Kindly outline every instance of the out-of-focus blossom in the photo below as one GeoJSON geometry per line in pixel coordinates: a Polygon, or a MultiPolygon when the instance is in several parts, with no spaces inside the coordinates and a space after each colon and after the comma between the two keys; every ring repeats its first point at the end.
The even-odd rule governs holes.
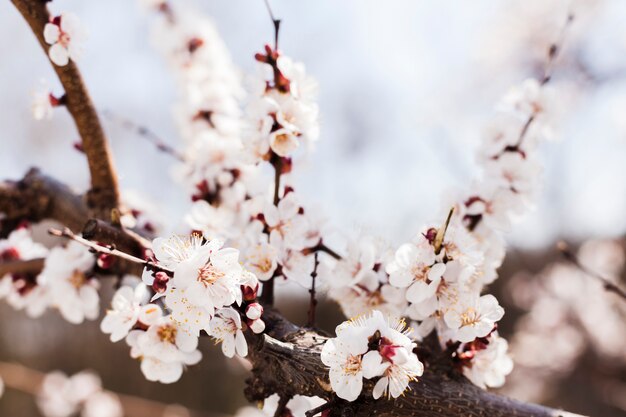
{"type": "Polygon", "coordinates": [[[48,53],[51,61],[58,66],[63,66],[67,65],[70,59],[76,61],[82,53],[83,48],[83,44],[86,38],[86,32],[77,16],[72,13],[64,13],[51,19],[51,21],[45,25],[43,34],[45,40],[50,46],[48,53]]]}

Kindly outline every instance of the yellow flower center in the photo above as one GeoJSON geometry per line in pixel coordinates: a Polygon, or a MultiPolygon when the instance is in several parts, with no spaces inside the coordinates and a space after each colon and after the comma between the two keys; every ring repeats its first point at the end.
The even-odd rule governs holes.
{"type": "Polygon", "coordinates": [[[168,342],[172,344],[174,344],[176,339],[177,329],[175,326],[171,325],[164,325],[159,328],[157,333],[159,337],[162,342],[168,342]]]}
{"type": "Polygon", "coordinates": [[[361,369],[361,358],[360,356],[356,356],[350,355],[347,360],[343,368],[343,369],[346,374],[353,375],[357,374],[361,369]]]}
{"type": "Polygon", "coordinates": [[[478,322],[480,317],[478,313],[475,309],[470,307],[461,315],[461,322],[462,326],[468,326],[473,325],[477,322],[478,322]]]}
{"type": "Polygon", "coordinates": [[[85,275],[82,271],[78,270],[75,270],[72,274],[69,279],[70,284],[76,288],[77,289],[81,288],[85,283],[86,283],[87,279],[85,275]]]}
{"type": "Polygon", "coordinates": [[[211,264],[207,264],[202,268],[199,271],[197,279],[200,282],[206,287],[214,283],[225,275],[225,274],[217,269],[211,264]]]}

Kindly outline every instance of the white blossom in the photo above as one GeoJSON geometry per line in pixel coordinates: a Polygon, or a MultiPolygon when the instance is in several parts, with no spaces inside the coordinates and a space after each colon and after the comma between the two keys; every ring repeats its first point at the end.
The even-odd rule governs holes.
{"type": "MultiPolygon", "coordinates": [[[[50,297],[48,289],[37,285],[36,276],[28,274],[7,274],[0,278],[0,299],[4,298],[15,310],[25,310],[28,316],[33,317],[37,317],[41,316],[50,303],[50,297]]],[[[0,240],[0,262],[7,261],[28,260],[45,257],[49,251],[42,245],[33,241],[30,230],[26,228],[19,228],[15,230],[5,239],[0,240]]]]}
{"type": "Polygon", "coordinates": [[[336,330],[337,337],[327,341],[322,349],[321,358],[323,363],[330,367],[329,374],[331,386],[339,397],[352,402],[361,394],[364,378],[379,378],[375,385],[373,396],[378,399],[385,391],[395,398],[406,390],[410,381],[414,380],[423,373],[423,366],[413,351],[415,345],[407,335],[404,322],[392,319],[387,321],[379,311],[373,311],[371,315],[357,318],[339,325],[336,330]]]}
{"type": "Polygon", "coordinates": [[[82,53],[83,46],[82,45],[86,37],[86,33],[81,23],[76,15],[72,13],[63,13],[56,17],[44,26],[44,39],[50,46],[48,53],[51,61],[58,66],[66,66],[71,58],[74,61],[78,59],[82,53]]]}
{"type": "Polygon", "coordinates": [[[85,402],[81,415],[83,417],[123,417],[124,415],[123,409],[119,399],[117,396],[109,392],[97,392],[89,397],[85,402]]]}
{"type": "Polygon", "coordinates": [[[178,324],[168,316],[160,318],[145,331],[139,330],[132,330],[126,338],[127,343],[131,346],[131,357],[141,358],[141,369],[146,379],[163,383],[172,383],[180,379],[185,365],[192,365],[198,363],[203,355],[196,349],[198,344],[198,337],[186,328],[178,324]]]}
{"type": "Polygon", "coordinates": [[[226,357],[232,358],[236,353],[242,357],[247,356],[248,350],[248,346],[242,331],[242,325],[241,318],[238,312],[232,308],[225,308],[217,311],[215,315],[211,320],[210,325],[210,335],[222,344],[222,351],[226,357]]]}
{"type": "Polygon", "coordinates": [[[82,323],[85,319],[92,320],[96,319],[99,313],[99,307],[98,282],[89,276],[96,260],[92,253],[79,243],[72,241],[65,247],[56,247],[51,250],[45,262],[44,268],[37,279],[38,284],[49,288],[53,304],[57,307],[64,318],[71,323],[77,324],[82,323]]]}
{"type": "MultiPolygon", "coordinates": [[[[239,262],[239,251],[232,248],[222,248],[223,243],[217,240],[213,240],[204,245],[202,250],[190,258],[180,263],[176,268],[172,282],[175,288],[186,290],[186,298],[193,305],[205,308],[210,316],[217,309],[236,303],[240,304],[242,300],[241,285],[243,270],[239,262]]],[[[170,290],[167,296],[174,290],[170,290]]]]}
{"type": "Polygon", "coordinates": [[[503,317],[504,311],[494,296],[489,294],[480,297],[470,296],[462,300],[456,305],[449,309],[444,315],[445,322],[451,331],[451,339],[463,342],[469,342],[478,337],[485,337],[493,330],[495,323],[503,317]]]}
{"type": "MultiPolygon", "coordinates": [[[[463,374],[474,384],[482,388],[497,388],[502,386],[505,381],[505,377],[513,370],[513,362],[507,353],[508,347],[507,341],[494,333],[487,339],[489,344],[484,348],[475,352],[468,366],[463,366],[463,374]]],[[[459,349],[463,349],[462,344],[459,349]]]]}
{"type": "Polygon", "coordinates": [[[151,324],[155,317],[159,317],[161,310],[156,306],[151,304],[143,305],[147,302],[149,295],[145,286],[139,283],[134,289],[129,286],[123,286],[116,291],[111,302],[112,309],[107,311],[106,315],[101,323],[100,327],[103,332],[109,334],[112,342],[116,342],[125,338],[133,327],[140,319],[145,324],[151,324]]]}
{"type": "Polygon", "coordinates": [[[98,394],[102,389],[100,380],[98,376],[88,371],[84,371],[69,377],[60,371],[56,371],[46,375],[37,394],[37,403],[43,415],[47,417],[68,417],[79,411],[83,404],[88,401],[93,396],[98,394]]]}

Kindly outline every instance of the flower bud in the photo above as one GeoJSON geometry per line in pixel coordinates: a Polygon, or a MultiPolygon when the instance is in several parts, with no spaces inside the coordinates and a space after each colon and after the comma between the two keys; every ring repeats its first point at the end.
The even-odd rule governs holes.
{"type": "Polygon", "coordinates": [[[246,309],[246,317],[252,320],[256,320],[259,319],[262,315],[263,311],[263,307],[258,303],[251,303],[253,304],[248,305],[246,309]]]}
{"type": "Polygon", "coordinates": [[[249,320],[248,319],[247,324],[252,331],[256,334],[262,333],[265,329],[265,324],[263,320],[261,319],[257,319],[255,320],[249,320]]]}

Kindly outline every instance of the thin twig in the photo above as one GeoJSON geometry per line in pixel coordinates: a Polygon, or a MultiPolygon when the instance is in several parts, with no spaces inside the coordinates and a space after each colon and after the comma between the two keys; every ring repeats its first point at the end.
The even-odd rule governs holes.
{"type": "Polygon", "coordinates": [[[269,0],[264,0],[265,4],[266,7],[271,19],[274,26],[275,36],[275,41],[274,50],[277,51],[278,49],[279,30],[280,30],[281,19],[276,19],[274,15],[270,5],[269,0]]]}
{"type": "Polygon", "coordinates": [[[616,294],[624,300],[626,300],[626,292],[615,284],[598,273],[581,264],[576,255],[570,251],[568,245],[564,242],[560,241],[557,245],[558,250],[560,251],[564,258],[582,272],[591,277],[599,281],[603,286],[605,290],[616,294]]]}
{"type": "Polygon", "coordinates": [[[318,274],[317,269],[318,271],[319,260],[318,258],[319,252],[315,252],[314,257],[314,268],[311,274],[311,287],[309,291],[310,295],[310,300],[308,314],[308,318],[307,327],[311,328],[315,326],[315,316],[317,303],[316,294],[316,278],[318,274]]]}
{"type": "Polygon", "coordinates": [[[152,130],[129,119],[113,112],[107,109],[108,110],[103,110],[102,114],[108,119],[114,122],[144,138],[154,145],[159,151],[168,154],[173,157],[182,162],[186,161],[185,160],[184,156],[174,148],[166,143],[163,139],[152,130]]]}
{"type": "Polygon", "coordinates": [[[304,249],[303,252],[306,255],[308,255],[315,252],[323,252],[329,255],[335,259],[337,260],[341,260],[342,256],[334,250],[330,248],[321,241],[317,244],[318,245],[308,248],[304,249]]]}
{"type": "MultiPolygon", "coordinates": [[[[282,160],[278,155],[274,155],[272,159],[271,158],[271,163],[274,168],[275,172],[274,181],[274,185],[273,204],[277,207],[280,201],[280,183],[282,171],[282,160]]],[[[271,277],[268,281],[263,284],[263,290],[260,299],[267,305],[273,305],[274,299],[274,285],[275,277],[271,277]]]]}
{"type": "Polygon", "coordinates": [[[305,412],[305,416],[308,417],[312,417],[329,409],[334,405],[336,401],[335,400],[331,400],[319,406],[305,412]]]}
{"type": "MultiPolygon", "coordinates": [[[[547,84],[551,80],[554,67],[557,58],[562,49],[566,36],[567,30],[573,21],[575,16],[571,13],[569,13],[565,22],[556,41],[551,44],[548,49],[547,60],[544,67],[544,74],[540,82],[540,86],[542,87],[547,84]]],[[[536,119],[537,112],[534,111],[528,118],[522,128],[517,142],[513,147],[513,149],[519,149],[524,140],[529,129],[536,119]]]]}
{"type": "Polygon", "coordinates": [[[165,272],[173,276],[173,271],[151,261],[142,259],[124,252],[118,250],[113,247],[106,247],[78,236],[72,232],[69,228],[65,228],[62,230],[52,228],[48,230],[49,234],[54,236],[67,238],[75,241],[91,249],[97,253],[106,254],[120,258],[134,263],[143,265],[152,269],[165,272]]]}

